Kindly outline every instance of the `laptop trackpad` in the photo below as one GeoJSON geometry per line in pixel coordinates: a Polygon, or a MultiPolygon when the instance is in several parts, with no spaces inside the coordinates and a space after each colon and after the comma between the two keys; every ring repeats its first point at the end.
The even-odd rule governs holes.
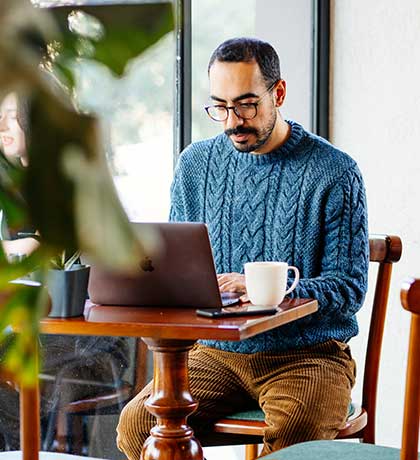
{"type": "Polygon", "coordinates": [[[237,303],[239,303],[240,299],[240,294],[236,293],[228,292],[222,292],[221,295],[222,304],[224,307],[236,304],[237,303]]]}

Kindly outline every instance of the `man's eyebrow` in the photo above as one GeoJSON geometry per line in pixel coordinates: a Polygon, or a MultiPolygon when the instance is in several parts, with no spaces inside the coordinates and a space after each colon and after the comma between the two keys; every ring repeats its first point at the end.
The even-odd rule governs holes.
{"type": "MultiPolygon", "coordinates": [[[[249,92],[236,97],[236,98],[233,99],[232,102],[237,102],[244,99],[251,98],[256,98],[261,97],[255,93],[249,92]]],[[[227,101],[214,95],[210,95],[210,99],[214,100],[215,101],[226,103],[227,101]]]]}

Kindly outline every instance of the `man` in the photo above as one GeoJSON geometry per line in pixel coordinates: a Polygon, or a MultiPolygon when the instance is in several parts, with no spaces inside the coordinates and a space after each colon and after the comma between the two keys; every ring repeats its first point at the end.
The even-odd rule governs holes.
{"type": "MultiPolygon", "coordinates": [[[[280,260],[300,268],[301,280],[292,296],[317,298],[320,311],[307,317],[241,342],[202,341],[189,355],[191,393],[199,402],[198,410],[189,419],[190,425],[199,432],[218,418],[257,404],[263,409],[268,427],[265,429],[263,455],[303,440],[334,438],[346,419],[355,369],[347,343],[358,331],[355,314],[363,303],[367,284],[368,242],[365,195],[362,177],[354,161],[323,139],[307,132],[297,123],[283,119],[278,109],[286,98],[286,83],[281,78],[278,56],[270,44],[255,39],[241,38],[225,41],[214,51],[209,64],[210,97],[212,101],[206,109],[212,119],[222,124],[225,133],[214,138],[193,144],[181,155],[172,187],[171,221],[202,221],[208,224],[221,291],[247,292],[242,268],[247,261],[280,260]]],[[[118,428],[118,444],[130,460],[140,457],[141,448],[154,421],[144,408],[144,403],[150,393],[150,384],[124,408],[118,428]]]]}

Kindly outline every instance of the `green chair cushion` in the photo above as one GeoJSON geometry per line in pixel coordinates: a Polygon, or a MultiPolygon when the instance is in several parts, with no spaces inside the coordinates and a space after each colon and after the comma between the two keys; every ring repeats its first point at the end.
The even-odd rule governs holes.
{"type": "Polygon", "coordinates": [[[262,421],[261,422],[265,421],[265,416],[263,411],[259,409],[254,410],[244,411],[234,413],[225,417],[226,419],[237,420],[262,421]]]}
{"type": "MultiPolygon", "coordinates": [[[[257,410],[252,410],[237,412],[226,417],[226,419],[237,420],[259,421],[264,422],[265,418],[263,411],[259,409],[255,409],[257,410]]],[[[350,402],[348,410],[348,417],[350,417],[354,414],[355,410],[355,406],[350,402]]]]}
{"type": "Polygon", "coordinates": [[[261,460],[400,460],[400,451],[399,449],[361,443],[353,443],[338,441],[311,441],[297,444],[270,454],[261,458],[261,460]]]}

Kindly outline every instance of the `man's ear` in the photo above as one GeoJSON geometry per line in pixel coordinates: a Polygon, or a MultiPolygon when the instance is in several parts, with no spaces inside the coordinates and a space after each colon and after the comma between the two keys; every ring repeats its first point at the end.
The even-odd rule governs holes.
{"type": "Polygon", "coordinates": [[[286,95],[286,81],[281,79],[282,80],[279,80],[275,87],[276,107],[279,107],[283,105],[286,95]]]}

